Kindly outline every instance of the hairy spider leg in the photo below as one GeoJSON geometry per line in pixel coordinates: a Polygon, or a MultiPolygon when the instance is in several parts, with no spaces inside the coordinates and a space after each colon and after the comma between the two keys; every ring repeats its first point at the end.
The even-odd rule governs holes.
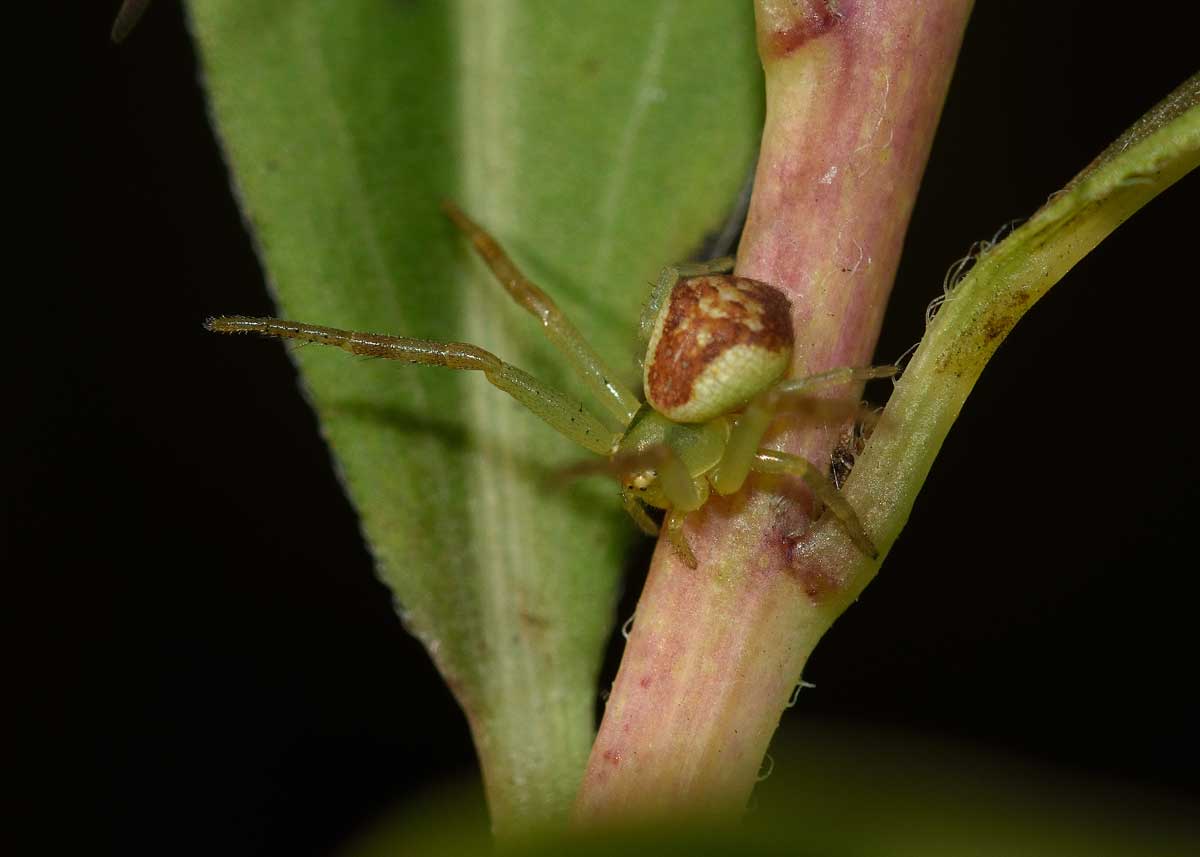
{"type": "Polygon", "coordinates": [[[733,271],[736,261],[734,256],[725,256],[717,259],[694,263],[683,263],[665,267],[660,274],[659,280],[652,290],[643,309],[639,324],[639,337],[644,347],[649,343],[660,309],[671,293],[674,287],[681,279],[718,274],[726,274],[733,271]]]}
{"type": "Polygon", "coordinates": [[[862,525],[852,507],[831,482],[817,467],[801,457],[771,450],[760,450],[754,457],[752,468],[756,472],[797,477],[805,483],[821,503],[833,513],[854,545],[872,560],[878,557],[878,552],[862,525]]]}
{"type": "Polygon", "coordinates": [[[568,361],[578,376],[585,382],[616,420],[619,428],[628,427],[641,405],[635,394],[621,383],[604,361],[586,341],[578,330],[548,295],[525,277],[494,238],[452,202],[447,200],[442,203],[443,210],[453,223],[471,242],[476,251],[511,297],[522,307],[539,319],[546,337],[568,361]]]}
{"type": "Polygon", "coordinates": [[[648,536],[655,537],[659,536],[659,527],[649,516],[643,504],[635,497],[623,490],[621,494],[624,508],[631,518],[642,532],[648,536]]]}
{"type": "Polygon", "coordinates": [[[784,380],[752,399],[733,426],[725,451],[712,479],[713,486],[719,494],[728,495],[740,490],[748,475],[763,438],[785,397],[805,395],[823,387],[893,376],[898,370],[893,366],[859,368],[841,367],[801,378],[784,380]]]}
{"type": "Polygon", "coordinates": [[[267,336],[334,346],[352,354],[398,360],[409,363],[483,372],[488,381],[513,397],[546,423],[577,444],[600,455],[609,455],[619,436],[585,410],[583,404],[541,383],[527,373],[501,360],[492,353],[471,344],[425,340],[357,332],[275,319],[234,316],[224,316],[210,319],[204,324],[210,331],[226,333],[256,333],[267,336]]]}
{"type": "Polygon", "coordinates": [[[684,524],[688,514],[703,507],[709,497],[709,484],[706,476],[692,477],[685,463],[672,448],[668,446],[662,449],[662,459],[659,467],[660,483],[664,495],[671,505],[665,521],[668,539],[679,555],[690,568],[697,568],[697,561],[684,533],[684,524]]]}
{"type": "Polygon", "coordinates": [[[694,569],[698,567],[698,562],[683,532],[683,528],[686,515],[684,511],[673,509],[667,515],[665,523],[668,539],[674,549],[688,567],[694,569]]]}
{"type": "Polygon", "coordinates": [[[893,377],[899,372],[899,367],[891,365],[861,368],[841,367],[799,378],[784,380],[775,385],[772,392],[781,396],[806,394],[821,387],[893,377]]]}
{"type": "Polygon", "coordinates": [[[684,463],[670,446],[665,446],[663,450],[662,462],[659,466],[659,473],[662,492],[671,505],[672,509],[687,512],[698,510],[707,501],[709,493],[707,481],[702,477],[693,477],[684,463]]]}

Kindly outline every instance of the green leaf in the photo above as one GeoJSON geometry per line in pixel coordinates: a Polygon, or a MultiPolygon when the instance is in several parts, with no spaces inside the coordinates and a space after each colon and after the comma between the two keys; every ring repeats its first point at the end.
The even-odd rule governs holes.
{"type": "MultiPolygon", "coordinates": [[[[865,513],[864,522],[886,551],[898,536],[941,445],[988,361],[1025,312],[1079,261],[1131,215],[1200,164],[1200,77],[1198,73],[1187,80],[1131,127],[1025,223],[1000,243],[984,246],[961,281],[953,283],[882,414],[877,429],[847,483],[848,500],[865,513]]],[[[878,568],[878,562],[855,557],[849,562],[848,579],[854,581],[828,610],[834,617],[858,596],[878,568]]]]}
{"type": "MultiPolygon", "coordinates": [[[[660,267],[698,252],[705,235],[720,229],[751,169],[762,111],[750,5],[719,0],[458,0],[205,0],[190,7],[216,123],[282,316],[323,325],[477,343],[562,390],[584,396],[526,314],[511,304],[438,211],[439,200],[451,198],[496,235],[531,277],[544,287],[632,386],[637,384],[633,336],[640,302],[660,267]]],[[[479,750],[495,822],[500,829],[562,815],[574,794],[593,737],[597,671],[612,621],[622,557],[633,535],[610,484],[594,480],[556,489],[546,477],[585,456],[476,374],[353,359],[331,349],[307,348],[293,353],[368,540],[408,627],[423,641],[466,711],[479,750]]],[[[250,343],[237,342],[247,362],[256,359],[250,343]]]]}

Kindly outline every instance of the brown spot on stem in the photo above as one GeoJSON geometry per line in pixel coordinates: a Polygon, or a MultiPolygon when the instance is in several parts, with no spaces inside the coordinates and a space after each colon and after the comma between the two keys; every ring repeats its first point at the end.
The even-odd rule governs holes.
{"type": "Polygon", "coordinates": [[[806,595],[813,604],[820,604],[838,593],[845,585],[847,581],[837,569],[819,561],[810,553],[806,552],[809,534],[790,537],[789,564],[792,576],[802,587],[806,595]]]}
{"type": "Polygon", "coordinates": [[[602,757],[606,762],[615,767],[619,765],[621,760],[621,755],[619,751],[610,748],[603,752],[602,757]]]}
{"type": "Polygon", "coordinates": [[[1022,289],[1005,296],[999,305],[985,317],[981,326],[981,333],[985,343],[990,344],[1004,337],[1009,333],[1026,310],[1030,299],[1030,294],[1026,290],[1022,289]]]}
{"type": "Polygon", "coordinates": [[[801,569],[800,579],[805,592],[809,599],[815,603],[821,603],[837,592],[841,587],[841,582],[836,575],[829,570],[821,567],[806,567],[801,569]]]}
{"type": "Polygon", "coordinates": [[[983,336],[986,341],[990,342],[1003,336],[1010,328],[1009,319],[1005,318],[999,318],[995,316],[990,316],[984,321],[982,332],[983,336]]]}
{"type": "Polygon", "coordinates": [[[764,59],[785,57],[809,42],[824,35],[832,30],[845,19],[844,0],[759,0],[760,51],[764,59]]]}
{"type": "Polygon", "coordinates": [[[965,373],[978,372],[980,363],[988,359],[1002,340],[1008,335],[1027,310],[1035,296],[1028,290],[1021,288],[998,298],[954,346],[938,358],[936,369],[960,377],[965,373]]]}
{"type": "Polygon", "coordinates": [[[652,683],[652,677],[649,675],[645,675],[640,679],[639,684],[644,690],[650,687],[652,683]]]}

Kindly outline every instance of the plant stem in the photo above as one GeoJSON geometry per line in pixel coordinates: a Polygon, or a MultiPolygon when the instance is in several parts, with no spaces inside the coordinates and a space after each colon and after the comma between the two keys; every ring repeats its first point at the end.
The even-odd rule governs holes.
{"type": "MultiPolygon", "coordinates": [[[[953,289],[934,318],[887,405],[869,445],[857,461],[844,490],[851,503],[866,513],[864,522],[885,549],[898,536],[945,437],[991,356],[1026,311],[1082,258],[1140,208],[1200,164],[1200,76],[1192,76],[1142,118],[1002,243],[985,249],[963,280],[953,289]]],[[[879,565],[850,555],[840,543],[827,543],[828,527],[822,520],[813,531],[808,550],[809,562],[843,568],[846,582],[837,599],[844,609],[872,579],[879,565]]]]}
{"type": "MultiPolygon", "coordinates": [[[[767,118],[749,218],[739,251],[738,274],[773,283],[792,297],[797,343],[793,374],[804,375],[843,365],[866,365],[871,357],[906,227],[971,4],[965,0],[820,2],[757,1],[758,45],[767,80],[767,118]]],[[[808,493],[787,481],[758,479],[750,489],[730,499],[713,501],[689,520],[688,537],[701,562],[692,572],[660,543],[576,805],[580,823],[685,810],[738,813],[749,796],[766,749],[810,652],[843,607],[848,578],[841,568],[806,558],[812,508],[808,493]]],[[[837,430],[826,428],[780,432],[771,444],[818,462],[828,462],[837,430]]],[[[858,394],[843,388],[839,398],[858,394]]]]}

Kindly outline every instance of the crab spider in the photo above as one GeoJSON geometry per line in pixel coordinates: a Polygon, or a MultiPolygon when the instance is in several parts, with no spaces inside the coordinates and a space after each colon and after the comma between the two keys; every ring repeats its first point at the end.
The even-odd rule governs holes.
{"type": "Polygon", "coordinates": [[[894,375],[896,367],[840,368],[803,378],[781,380],[790,365],[794,338],[789,298],[771,285],[733,275],[734,258],[666,267],[654,287],[640,319],[640,337],[646,349],[642,369],[646,402],[622,384],[547,294],[523,276],[496,241],[453,203],[445,202],[444,211],[468,240],[512,298],[541,322],[544,333],[605,408],[604,419],[591,414],[581,404],[475,345],[355,332],[276,319],[227,316],[208,319],[206,328],[221,333],[252,333],[335,346],[353,354],[393,359],[411,363],[477,371],[567,438],[608,460],[605,468],[619,476],[624,507],[642,531],[657,536],[659,529],[645,507],[666,509],[664,524],[670,543],[691,568],[698,564],[682,530],[686,516],[704,506],[712,492],[727,496],[740,490],[751,472],[798,477],[835,516],[855,545],[870,557],[878,554],[853,510],[820,468],[800,457],[759,447],[775,414],[788,400],[826,387],[894,375]]]}

